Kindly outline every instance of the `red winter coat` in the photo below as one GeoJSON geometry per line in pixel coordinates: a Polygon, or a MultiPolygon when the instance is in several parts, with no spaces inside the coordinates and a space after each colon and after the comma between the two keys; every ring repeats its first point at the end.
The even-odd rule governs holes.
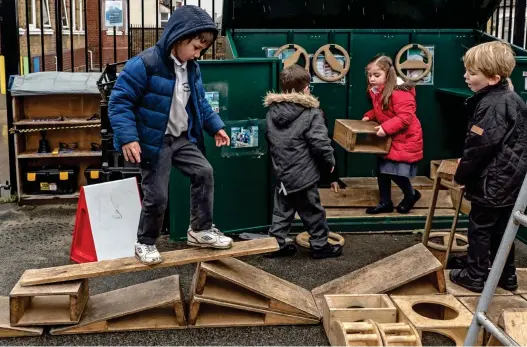
{"type": "Polygon", "coordinates": [[[392,140],[391,148],[388,154],[383,158],[398,162],[413,163],[423,159],[423,136],[420,122],[416,115],[415,88],[411,85],[405,83],[396,87],[392,94],[387,111],[382,109],[382,86],[376,94],[370,89],[370,96],[372,100],[373,109],[367,112],[364,117],[366,117],[373,121],[380,123],[387,136],[391,136],[392,140]]]}

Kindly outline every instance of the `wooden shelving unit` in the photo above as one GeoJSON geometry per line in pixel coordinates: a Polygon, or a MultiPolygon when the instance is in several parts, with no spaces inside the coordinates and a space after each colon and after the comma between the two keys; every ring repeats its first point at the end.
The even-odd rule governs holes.
{"type": "Polygon", "coordinates": [[[101,119],[91,119],[94,114],[99,114],[100,94],[51,94],[49,95],[37,95],[15,96],[13,100],[15,137],[15,145],[19,202],[37,201],[42,202],[78,198],[80,187],[88,184],[84,174],[87,167],[91,165],[101,166],[102,151],[92,151],[92,144],[101,145],[101,119]],[[30,190],[26,173],[35,171],[42,167],[53,168],[75,168],[77,175],[75,185],[76,189],[72,192],[60,194],[50,190],[49,194],[30,190]],[[50,149],[50,153],[38,153],[42,129],[45,133],[50,149]],[[60,147],[60,143],[76,144],[76,148],[72,151],[63,151],[53,154],[53,151],[60,147]]]}

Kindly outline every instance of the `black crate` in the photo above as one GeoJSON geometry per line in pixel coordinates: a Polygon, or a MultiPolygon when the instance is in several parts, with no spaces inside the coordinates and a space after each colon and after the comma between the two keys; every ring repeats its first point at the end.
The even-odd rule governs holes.
{"type": "Polygon", "coordinates": [[[104,182],[103,172],[101,167],[91,165],[89,166],[88,166],[84,172],[85,177],[87,182],[87,185],[95,184],[104,182]]]}
{"type": "Polygon", "coordinates": [[[24,175],[24,191],[28,194],[71,194],[75,193],[77,189],[78,169],[74,167],[43,167],[39,168],[29,168],[24,175]]]}

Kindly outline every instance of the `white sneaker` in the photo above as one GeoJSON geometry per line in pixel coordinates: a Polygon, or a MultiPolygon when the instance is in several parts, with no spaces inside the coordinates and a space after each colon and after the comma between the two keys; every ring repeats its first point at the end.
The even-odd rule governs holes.
{"type": "Polygon", "coordinates": [[[221,232],[213,225],[212,229],[198,232],[194,232],[190,226],[187,233],[187,244],[192,246],[201,247],[215,248],[222,249],[228,249],[232,247],[233,243],[232,238],[226,236],[221,232]]]}
{"type": "Polygon", "coordinates": [[[135,245],[135,255],[138,260],[142,263],[146,265],[152,265],[157,264],[162,262],[162,258],[155,245],[147,245],[136,242],[135,245]]]}

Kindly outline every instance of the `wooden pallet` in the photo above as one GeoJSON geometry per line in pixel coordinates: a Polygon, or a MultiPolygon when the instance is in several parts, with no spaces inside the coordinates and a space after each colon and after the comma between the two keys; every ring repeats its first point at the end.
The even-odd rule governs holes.
{"type": "Polygon", "coordinates": [[[398,309],[400,321],[408,322],[416,328],[421,338],[423,332],[433,332],[445,335],[454,340],[457,346],[462,346],[473,316],[468,309],[452,295],[448,294],[444,295],[406,296],[391,296],[392,301],[398,309]]]}
{"type": "Polygon", "coordinates": [[[14,327],[10,325],[10,320],[9,297],[0,296],[0,338],[10,337],[33,336],[38,336],[43,334],[43,327],[14,327]]]}
{"type": "Polygon", "coordinates": [[[100,294],[91,297],[85,312],[77,325],[51,329],[50,333],[54,335],[77,334],[125,331],[180,329],[186,327],[185,313],[178,274],[171,276],[131,286],[100,294]]]}
{"type": "Polygon", "coordinates": [[[163,262],[156,265],[143,265],[134,257],[124,258],[79,264],[75,264],[49,268],[26,270],[19,283],[23,286],[61,282],[131,272],[163,268],[224,258],[266,253],[279,250],[278,244],[275,238],[269,237],[267,238],[247,241],[235,242],[232,248],[223,250],[219,249],[201,248],[191,248],[180,250],[166,252],[162,253],[163,262]]]}
{"type": "Polygon", "coordinates": [[[332,322],[336,320],[344,322],[356,322],[370,319],[382,323],[395,323],[397,320],[397,311],[387,294],[344,294],[340,295],[336,295],[324,295],[323,308],[323,323],[326,333],[330,339],[330,343],[334,346],[335,341],[331,342],[331,335],[330,330],[332,322]]]}
{"type": "Polygon", "coordinates": [[[379,137],[375,134],[378,132],[374,128],[380,124],[372,121],[366,122],[362,122],[361,120],[337,119],[335,123],[333,139],[347,151],[357,153],[367,153],[386,154],[389,152],[391,145],[391,136],[379,137]]]}
{"type": "Polygon", "coordinates": [[[380,294],[393,290],[417,279],[432,273],[439,273],[442,278],[443,273],[441,264],[429,250],[423,244],[418,244],[385,258],[374,263],[329,282],[312,290],[317,306],[321,311],[323,307],[323,295],[332,294],[380,294]]]}
{"type": "Polygon", "coordinates": [[[40,285],[29,287],[22,287],[19,280],[10,293],[10,322],[12,326],[28,326],[43,325],[74,324],[78,322],[89,298],[88,280],[80,280],[54,284],[40,285]]]}
{"type": "Polygon", "coordinates": [[[198,264],[193,280],[190,296],[190,303],[188,325],[198,327],[252,326],[263,325],[272,325],[319,324],[321,316],[309,291],[241,261],[232,258],[198,264]]]}

